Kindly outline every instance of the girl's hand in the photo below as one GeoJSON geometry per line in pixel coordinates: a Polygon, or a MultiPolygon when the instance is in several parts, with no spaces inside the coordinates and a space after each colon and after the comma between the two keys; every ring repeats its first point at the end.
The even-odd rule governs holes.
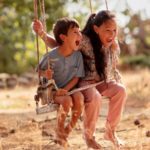
{"type": "Polygon", "coordinates": [[[114,41],[111,46],[111,50],[114,51],[118,50],[119,49],[119,45],[117,40],[114,40],[114,41]]]}
{"type": "Polygon", "coordinates": [[[44,33],[44,28],[42,22],[38,20],[34,20],[32,24],[32,27],[35,32],[40,36],[44,33]]]}

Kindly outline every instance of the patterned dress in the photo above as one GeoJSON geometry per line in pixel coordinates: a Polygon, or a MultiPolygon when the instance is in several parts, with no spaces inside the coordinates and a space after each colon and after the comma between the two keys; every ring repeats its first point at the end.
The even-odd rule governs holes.
{"type": "MultiPolygon", "coordinates": [[[[88,81],[96,81],[94,82],[102,81],[102,80],[98,74],[96,70],[95,59],[95,58],[92,45],[91,44],[90,39],[85,35],[83,35],[82,41],[79,48],[81,51],[83,55],[84,64],[85,70],[85,78],[84,76],[83,80],[88,81]]],[[[106,81],[108,82],[115,79],[117,82],[121,82],[121,77],[117,69],[116,68],[116,64],[118,60],[118,58],[120,51],[119,49],[115,50],[107,49],[103,48],[104,52],[105,52],[106,62],[105,75],[106,73],[106,81]]]]}

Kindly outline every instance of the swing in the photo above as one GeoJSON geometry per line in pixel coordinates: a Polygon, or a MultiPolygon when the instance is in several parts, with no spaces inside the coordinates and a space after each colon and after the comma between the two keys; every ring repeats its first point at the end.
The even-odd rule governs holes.
{"type": "MultiPolygon", "coordinates": [[[[38,64],[38,78],[39,84],[38,86],[36,96],[35,94],[34,98],[36,102],[36,112],[37,114],[41,114],[50,112],[54,111],[58,109],[59,105],[55,104],[54,105],[53,98],[54,94],[58,88],[57,87],[54,80],[52,79],[48,80],[44,77],[41,76],[39,70],[39,45],[38,36],[36,33],[36,46],[37,50],[38,64]],[[44,105],[40,107],[39,105],[39,101],[41,101],[41,105],[44,105]]],[[[42,13],[42,20],[44,27],[45,32],[46,30],[45,13],[45,9],[44,0],[41,1],[39,0],[41,15],[42,13]]],[[[37,2],[38,4],[37,0],[34,0],[34,18],[37,19],[38,19],[38,12],[37,7],[38,9],[37,2]]],[[[51,63],[48,59],[48,69],[50,69],[51,64],[49,63],[51,63]]],[[[46,44],[45,45],[46,49],[46,53],[48,53],[48,48],[46,44]]]]}
{"type": "MultiPolygon", "coordinates": [[[[34,98],[36,102],[36,113],[38,114],[42,114],[52,112],[58,110],[59,106],[59,104],[55,104],[53,99],[54,97],[55,92],[58,90],[57,86],[55,83],[54,79],[49,79],[49,80],[44,77],[41,76],[39,71],[38,72],[38,79],[39,83],[36,94],[34,97],[34,98]],[[41,105],[39,105],[39,102],[41,102],[41,105]]],[[[76,92],[86,90],[86,89],[94,87],[102,83],[103,81],[101,82],[97,82],[99,83],[92,84],[75,89],[67,93],[69,94],[66,95],[70,95],[76,92]]],[[[45,12],[44,0],[39,0],[40,8],[40,10],[42,14],[42,17],[45,33],[46,31],[45,12]]],[[[38,34],[36,34],[36,46],[37,52],[38,70],[39,70],[39,47],[38,34]]],[[[34,0],[34,18],[37,19],[38,19],[37,2],[37,0],[34,0]]],[[[49,60],[48,58],[48,69],[51,69],[52,64],[52,60],[49,60]]],[[[91,0],[89,0],[90,4],[91,14],[92,12],[92,7],[91,0]]],[[[48,53],[48,48],[46,44],[45,45],[46,49],[46,53],[48,53]]],[[[106,7],[108,11],[108,8],[107,1],[105,0],[106,7]]],[[[102,99],[108,99],[107,97],[103,96],[102,99]]]]}

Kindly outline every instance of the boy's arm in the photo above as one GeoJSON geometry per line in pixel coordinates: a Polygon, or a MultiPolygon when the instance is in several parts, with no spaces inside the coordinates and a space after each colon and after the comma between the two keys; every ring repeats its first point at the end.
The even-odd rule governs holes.
{"type": "Polygon", "coordinates": [[[75,77],[64,87],[62,88],[65,89],[68,91],[70,91],[74,86],[75,88],[75,84],[76,86],[80,78],[84,77],[85,75],[83,61],[82,55],[79,51],[76,56],[77,57],[77,61],[76,68],[77,69],[75,77]]]}
{"type": "Polygon", "coordinates": [[[74,77],[65,87],[62,88],[64,89],[68,91],[69,91],[78,83],[79,79],[78,77],[74,77]]]}
{"type": "Polygon", "coordinates": [[[34,20],[33,24],[32,22],[32,27],[35,33],[36,32],[46,44],[47,45],[51,48],[53,48],[57,46],[58,46],[58,45],[55,39],[51,36],[45,32],[44,33],[44,28],[42,22],[38,20],[34,20]]]}

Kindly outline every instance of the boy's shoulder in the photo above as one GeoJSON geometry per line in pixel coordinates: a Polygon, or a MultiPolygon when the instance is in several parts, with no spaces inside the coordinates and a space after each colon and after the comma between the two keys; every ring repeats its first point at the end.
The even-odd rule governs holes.
{"type": "Polygon", "coordinates": [[[56,47],[51,50],[46,54],[45,55],[45,56],[54,57],[58,55],[58,47],[56,47]]]}
{"type": "Polygon", "coordinates": [[[78,50],[79,51],[74,51],[73,54],[74,55],[78,57],[79,56],[83,54],[78,50]]]}
{"type": "Polygon", "coordinates": [[[54,48],[50,51],[47,53],[52,54],[57,54],[58,48],[59,47],[56,47],[54,48]]]}

